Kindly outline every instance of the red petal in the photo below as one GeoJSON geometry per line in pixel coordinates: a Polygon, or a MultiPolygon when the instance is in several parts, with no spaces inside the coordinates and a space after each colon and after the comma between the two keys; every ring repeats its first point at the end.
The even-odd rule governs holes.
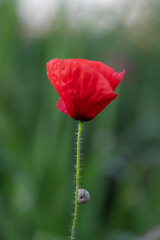
{"type": "Polygon", "coordinates": [[[116,71],[114,74],[114,69],[106,65],[101,62],[97,61],[93,61],[84,59],[74,59],[75,61],[82,62],[91,66],[92,67],[93,67],[99,71],[107,80],[110,84],[112,87],[114,91],[123,78],[125,71],[124,69],[124,71],[120,73],[116,73],[116,71]]]}
{"type": "Polygon", "coordinates": [[[114,74],[113,72],[112,81],[112,85],[114,91],[118,85],[122,80],[125,73],[125,70],[122,71],[124,72],[119,73],[115,72],[114,74]]]}
{"type": "Polygon", "coordinates": [[[59,98],[59,99],[56,106],[58,110],[70,116],[67,111],[64,101],[63,102],[62,98],[59,98]]]}
{"type": "Polygon", "coordinates": [[[86,121],[90,120],[96,117],[110,102],[111,104],[111,101],[115,99],[118,95],[116,94],[113,95],[112,93],[109,97],[109,95],[105,98],[96,103],[93,107],[92,105],[92,109],[91,107],[88,112],[84,113],[84,117],[85,115],[85,114],[89,116],[89,119],[86,119],[86,121]]]}
{"type": "Polygon", "coordinates": [[[110,82],[111,86],[112,86],[111,82],[108,80],[112,77],[114,70],[114,69],[106,65],[101,62],[97,61],[93,61],[84,59],[75,59],[76,61],[81,62],[82,62],[89,65],[89,66],[93,67],[97,70],[110,82]]]}
{"type": "MultiPolygon", "coordinates": [[[[47,63],[47,71],[48,77],[50,81],[55,88],[58,93],[64,101],[67,112],[68,115],[77,120],[85,121],[90,120],[93,118],[107,106],[117,95],[114,93],[113,88],[107,80],[106,82],[106,78],[102,72],[98,71],[98,67],[94,67],[101,64],[98,62],[92,62],[95,64],[89,63],[91,64],[85,64],[89,61],[85,60],[71,59],[63,60],[55,59],[47,63]]],[[[108,69],[105,73],[109,77],[113,76],[113,69],[103,64],[107,70],[108,69]]]]}

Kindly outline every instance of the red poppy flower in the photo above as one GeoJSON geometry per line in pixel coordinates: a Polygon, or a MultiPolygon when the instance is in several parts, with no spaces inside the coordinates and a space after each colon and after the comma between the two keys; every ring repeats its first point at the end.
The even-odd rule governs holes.
{"type": "Polygon", "coordinates": [[[60,98],[57,103],[57,107],[60,111],[65,113],[71,117],[76,120],[84,121],[88,121],[94,118],[98,114],[113,100],[118,96],[114,91],[118,85],[121,81],[125,72],[117,73],[113,69],[106,65],[102,63],[97,61],[93,61],[82,59],[68,59],[64,60],[56,59],[52,59],[47,64],[47,74],[49,79],[51,83],[59,94],[60,98]]]}

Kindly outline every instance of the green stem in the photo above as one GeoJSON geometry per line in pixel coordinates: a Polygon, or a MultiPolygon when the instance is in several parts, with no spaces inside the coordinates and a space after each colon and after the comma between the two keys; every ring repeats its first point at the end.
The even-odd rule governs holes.
{"type": "Polygon", "coordinates": [[[75,199],[75,207],[74,214],[73,223],[72,227],[71,240],[74,240],[75,230],[77,217],[78,207],[78,197],[79,181],[79,177],[80,173],[79,175],[80,169],[80,143],[81,135],[82,127],[82,123],[83,122],[79,121],[78,133],[77,140],[77,156],[76,171],[76,184],[75,199]]]}

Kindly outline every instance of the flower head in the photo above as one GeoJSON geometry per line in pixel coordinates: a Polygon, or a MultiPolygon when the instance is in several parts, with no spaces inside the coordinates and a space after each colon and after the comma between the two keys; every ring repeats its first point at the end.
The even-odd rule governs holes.
{"type": "Polygon", "coordinates": [[[102,63],[97,61],[93,61],[82,59],[68,59],[64,60],[56,59],[52,59],[47,64],[47,74],[49,79],[51,83],[58,93],[60,97],[57,103],[57,107],[60,111],[65,113],[71,117],[76,120],[83,121],[88,121],[93,119],[98,114],[113,100],[118,96],[114,91],[123,78],[125,71],[118,73],[114,72],[114,70],[108,66],[102,63]]]}

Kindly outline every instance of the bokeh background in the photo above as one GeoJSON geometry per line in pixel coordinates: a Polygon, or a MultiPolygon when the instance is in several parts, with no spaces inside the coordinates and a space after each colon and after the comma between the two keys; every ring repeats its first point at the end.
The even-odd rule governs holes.
{"type": "Polygon", "coordinates": [[[0,7],[0,240],[63,240],[69,238],[73,210],[74,172],[77,122],[57,110],[56,105],[58,95],[48,80],[46,74],[46,62],[54,58],[83,58],[100,61],[112,67],[118,72],[126,69],[125,78],[116,91],[120,96],[114,101],[100,114],[93,120],[84,124],[83,133],[83,150],[81,178],[81,187],[88,189],[92,198],[89,203],[79,207],[80,212],[78,222],[77,239],[108,240],[159,240],[160,236],[155,239],[160,223],[160,16],[160,0],[69,0],[65,1],[59,0],[0,0],[0,7]]]}

